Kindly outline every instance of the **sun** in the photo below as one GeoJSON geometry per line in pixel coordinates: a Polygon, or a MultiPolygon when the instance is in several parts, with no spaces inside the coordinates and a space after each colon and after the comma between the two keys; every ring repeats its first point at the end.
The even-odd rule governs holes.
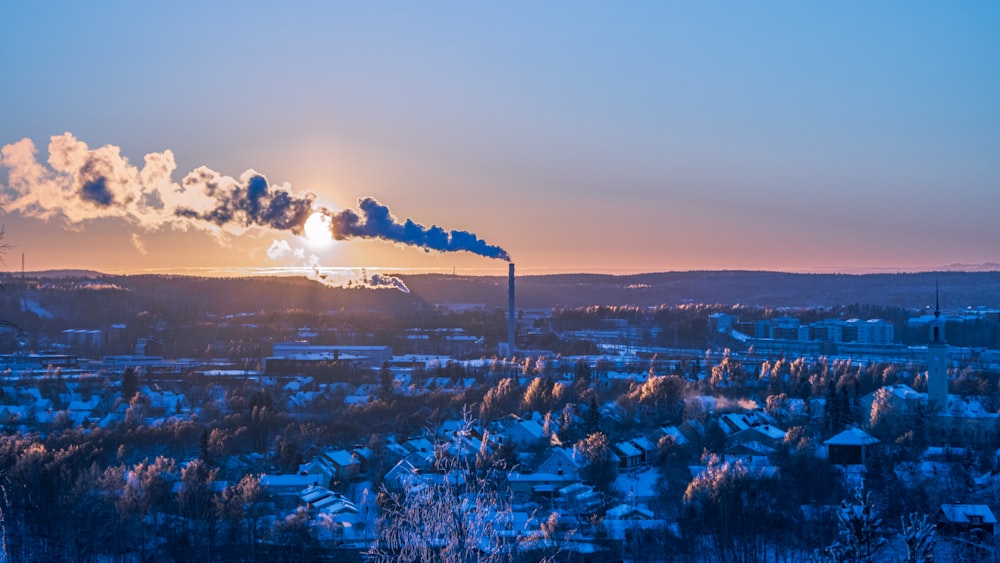
{"type": "Polygon", "coordinates": [[[328,216],[322,213],[313,213],[307,220],[303,226],[304,234],[307,240],[312,243],[325,245],[333,241],[331,229],[331,222],[328,216]]]}

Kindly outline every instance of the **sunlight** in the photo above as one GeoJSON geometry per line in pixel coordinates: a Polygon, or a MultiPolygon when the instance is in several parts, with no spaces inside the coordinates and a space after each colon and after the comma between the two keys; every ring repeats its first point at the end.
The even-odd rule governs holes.
{"type": "Polygon", "coordinates": [[[329,217],[321,213],[313,213],[308,219],[303,226],[304,234],[308,241],[314,244],[326,245],[332,242],[333,238],[330,226],[331,226],[329,217]]]}

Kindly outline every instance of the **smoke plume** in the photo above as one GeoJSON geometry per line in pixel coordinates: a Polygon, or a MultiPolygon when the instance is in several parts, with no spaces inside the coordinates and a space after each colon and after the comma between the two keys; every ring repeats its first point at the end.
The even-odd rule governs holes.
{"type": "Polygon", "coordinates": [[[355,270],[325,270],[319,264],[317,257],[312,255],[309,261],[310,272],[307,277],[329,287],[383,289],[395,289],[409,294],[409,290],[402,280],[392,276],[378,273],[369,274],[366,268],[361,268],[359,272],[355,270]]]}
{"type": "Polygon", "coordinates": [[[273,240],[267,251],[267,256],[272,260],[278,261],[281,260],[285,260],[291,257],[299,260],[303,260],[305,256],[303,249],[292,249],[291,245],[286,240],[273,240]]]}
{"type": "MultiPolygon", "coordinates": [[[[227,235],[239,235],[254,229],[302,235],[305,221],[315,212],[328,217],[333,239],[374,238],[441,252],[465,251],[486,257],[510,261],[505,249],[487,243],[472,232],[445,229],[436,225],[428,227],[409,219],[398,221],[386,206],[371,198],[360,199],[358,209],[332,210],[316,205],[316,195],[310,192],[294,192],[288,184],[270,184],[265,176],[253,170],[247,170],[238,178],[228,177],[203,166],[189,173],[178,183],[171,178],[177,167],[171,150],[147,154],[141,167],[131,164],[116,146],[109,145],[93,149],[69,133],[51,137],[47,162],[39,162],[34,142],[27,138],[0,148],[0,165],[8,169],[8,185],[3,191],[3,204],[7,211],[46,221],[59,220],[69,227],[78,227],[94,219],[119,218],[146,232],[167,228],[204,230],[221,238],[227,235]]],[[[372,286],[400,286],[398,279],[372,276],[367,283],[372,286]]],[[[138,250],[144,248],[138,236],[132,236],[132,242],[138,250]]],[[[317,280],[324,284],[324,275],[315,274],[317,280]]],[[[269,255],[282,249],[268,248],[269,255]]]]}
{"type": "Polygon", "coordinates": [[[330,219],[331,231],[335,239],[341,240],[354,237],[377,238],[420,247],[428,251],[434,250],[443,252],[466,251],[486,257],[509,261],[510,257],[504,249],[488,244],[471,232],[456,230],[447,231],[436,225],[426,227],[409,219],[401,223],[393,216],[388,208],[372,198],[364,198],[359,201],[359,213],[349,209],[334,213],[322,210],[330,219]]]}

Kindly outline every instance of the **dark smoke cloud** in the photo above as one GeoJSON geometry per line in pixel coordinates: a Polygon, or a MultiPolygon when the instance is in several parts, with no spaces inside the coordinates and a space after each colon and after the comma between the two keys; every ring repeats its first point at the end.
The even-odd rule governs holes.
{"type": "Polygon", "coordinates": [[[359,201],[359,213],[349,209],[337,212],[323,211],[330,219],[332,233],[335,239],[342,240],[354,237],[369,238],[376,238],[443,252],[465,251],[486,257],[510,261],[510,255],[501,247],[488,244],[476,235],[467,231],[455,230],[448,231],[436,225],[427,227],[408,219],[401,223],[394,218],[388,208],[373,198],[364,198],[359,201]]]}
{"type": "Polygon", "coordinates": [[[186,189],[201,186],[208,195],[214,199],[214,206],[201,212],[185,207],[178,208],[175,212],[178,216],[193,219],[198,219],[223,226],[235,223],[245,227],[264,227],[280,231],[289,231],[301,235],[304,223],[313,212],[315,196],[311,193],[295,194],[286,188],[269,186],[267,179],[259,174],[251,174],[245,183],[232,182],[223,184],[218,181],[213,171],[203,167],[189,174],[182,182],[186,189]]]}
{"type": "Polygon", "coordinates": [[[102,206],[109,206],[114,200],[114,194],[108,189],[106,178],[99,177],[85,183],[81,187],[80,195],[83,200],[102,206]]]}

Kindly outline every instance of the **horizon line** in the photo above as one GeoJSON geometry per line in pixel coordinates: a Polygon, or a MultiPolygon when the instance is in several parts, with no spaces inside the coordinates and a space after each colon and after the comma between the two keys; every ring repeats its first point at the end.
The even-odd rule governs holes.
{"type": "MultiPolygon", "coordinates": [[[[954,264],[930,267],[824,267],[777,269],[732,268],[669,269],[605,268],[600,271],[577,270],[568,268],[528,267],[518,267],[518,276],[573,275],[605,275],[619,277],[672,273],[717,272],[744,272],[798,274],[869,275],[880,274],[913,274],[943,272],[966,273],[984,273],[1000,271],[1000,263],[954,264]]],[[[49,275],[61,272],[76,272],[102,276],[172,275],[198,277],[303,277],[314,271],[308,267],[189,267],[102,271],[97,269],[68,267],[24,271],[8,270],[0,274],[9,277],[49,275]]],[[[450,274],[457,276],[490,277],[506,277],[506,268],[501,269],[484,267],[477,268],[360,266],[342,266],[338,267],[319,267],[320,272],[360,272],[364,270],[374,273],[406,275],[450,274]]]]}

